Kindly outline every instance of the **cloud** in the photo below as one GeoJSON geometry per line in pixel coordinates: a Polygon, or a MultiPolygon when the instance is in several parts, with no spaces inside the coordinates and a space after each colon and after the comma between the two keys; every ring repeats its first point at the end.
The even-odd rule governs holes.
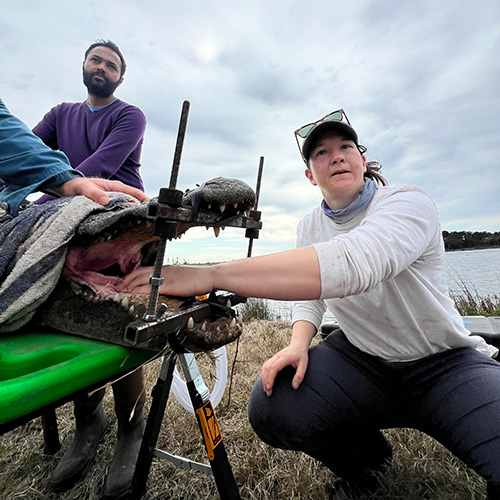
{"type": "MultiPolygon", "coordinates": [[[[284,0],[237,3],[221,0],[210,2],[157,1],[64,3],[58,0],[42,3],[26,0],[10,4],[7,15],[0,22],[2,37],[1,93],[8,107],[30,126],[34,126],[49,108],[62,101],[82,101],[86,94],[80,79],[84,49],[97,38],[110,38],[119,44],[129,67],[117,96],[143,109],[148,123],[144,145],[142,173],[149,196],[168,184],[182,103],[189,99],[191,105],[178,185],[183,190],[216,176],[240,178],[254,187],[260,155],[266,157],[260,202],[264,226],[255,251],[293,247],[295,223],[321,201],[319,192],[306,181],[292,130],[342,106],[368,149],[368,158],[379,160],[390,183],[414,183],[428,191],[437,204],[445,230],[500,230],[499,140],[498,135],[500,60],[497,54],[500,43],[500,5],[497,0],[484,0],[480,7],[467,1],[425,0],[419,2],[312,0],[284,0]]],[[[178,248],[180,252],[195,253],[188,245],[196,244],[200,254],[211,260],[215,255],[241,256],[247,243],[241,232],[215,240],[204,231],[178,248]]]]}

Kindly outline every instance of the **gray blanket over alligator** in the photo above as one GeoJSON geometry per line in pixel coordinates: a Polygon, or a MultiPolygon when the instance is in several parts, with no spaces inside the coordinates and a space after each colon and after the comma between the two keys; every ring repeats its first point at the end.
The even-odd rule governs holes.
{"type": "MultiPolygon", "coordinates": [[[[147,215],[149,203],[133,202],[117,193],[108,207],[102,207],[82,196],[54,200],[25,210],[17,217],[0,225],[0,332],[14,331],[29,323],[51,327],[66,332],[122,344],[125,326],[138,318],[137,305],[142,302],[147,306],[149,297],[144,295],[117,293],[115,287],[125,275],[141,265],[152,265],[158,240],[153,234],[153,219],[147,215]]],[[[186,191],[183,198],[183,206],[192,207],[196,215],[200,211],[214,223],[236,213],[247,211],[253,207],[256,195],[246,183],[232,179],[216,178],[203,184],[201,188],[186,191]]],[[[242,333],[241,320],[223,316],[206,319],[197,323],[189,322],[189,330],[184,336],[187,350],[211,350],[234,340],[242,333]]],[[[185,299],[161,296],[159,302],[166,303],[170,311],[182,306],[185,299]]],[[[197,223],[179,223],[178,236],[185,232],[197,223]]],[[[161,349],[165,342],[154,342],[145,347],[161,349]]]]}

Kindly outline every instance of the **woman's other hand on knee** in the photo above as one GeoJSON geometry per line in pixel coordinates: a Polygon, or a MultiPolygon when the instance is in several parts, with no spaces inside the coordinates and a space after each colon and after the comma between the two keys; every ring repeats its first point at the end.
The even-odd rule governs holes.
{"type": "Polygon", "coordinates": [[[267,395],[267,396],[271,396],[276,377],[281,370],[289,365],[296,369],[295,375],[292,381],[292,386],[295,390],[299,387],[303,380],[308,364],[308,349],[298,348],[291,345],[280,351],[274,356],[264,363],[262,370],[262,380],[263,388],[267,395]]]}

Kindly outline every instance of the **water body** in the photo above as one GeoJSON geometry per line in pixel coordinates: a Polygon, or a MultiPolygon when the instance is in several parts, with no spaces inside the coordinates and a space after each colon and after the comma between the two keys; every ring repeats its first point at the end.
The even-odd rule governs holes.
{"type": "MultiPolygon", "coordinates": [[[[500,248],[495,249],[475,250],[447,252],[445,258],[445,265],[444,269],[446,282],[451,292],[459,293],[463,287],[463,283],[474,295],[476,291],[479,296],[500,295],[500,248]]],[[[272,301],[268,301],[269,306],[275,316],[286,321],[291,321],[291,310],[292,306],[290,302],[272,301]]],[[[328,310],[324,317],[325,322],[334,320],[333,316],[328,310]]]]}
{"type": "Polygon", "coordinates": [[[447,252],[445,259],[445,278],[451,291],[459,291],[461,287],[462,280],[471,291],[476,290],[480,296],[495,295],[500,295],[500,248],[491,249],[447,252]]]}

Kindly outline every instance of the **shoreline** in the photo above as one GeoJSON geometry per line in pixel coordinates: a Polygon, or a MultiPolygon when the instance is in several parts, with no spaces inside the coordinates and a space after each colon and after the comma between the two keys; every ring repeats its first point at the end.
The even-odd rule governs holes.
{"type": "Polygon", "coordinates": [[[499,249],[500,247],[500,246],[489,246],[487,247],[473,247],[465,248],[449,249],[445,249],[445,252],[452,252],[465,251],[480,250],[495,249],[499,249]]]}

